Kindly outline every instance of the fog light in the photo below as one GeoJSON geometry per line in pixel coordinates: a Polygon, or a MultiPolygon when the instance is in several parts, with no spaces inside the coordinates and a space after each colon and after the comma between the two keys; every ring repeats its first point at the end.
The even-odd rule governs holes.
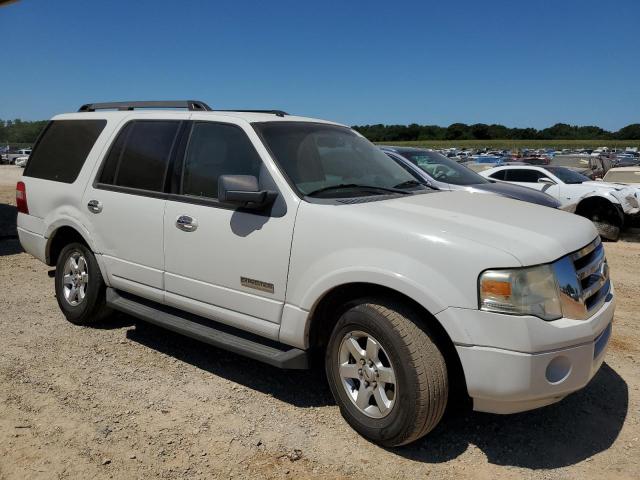
{"type": "Polygon", "coordinates": [[[572,367],[570,360],[564,356],[560,356],[553,359],[548,365],[546,369],[546,377],[547,381],[553,384],[557,384],[565,380],[569,375],[571,371],[572,367]]]}

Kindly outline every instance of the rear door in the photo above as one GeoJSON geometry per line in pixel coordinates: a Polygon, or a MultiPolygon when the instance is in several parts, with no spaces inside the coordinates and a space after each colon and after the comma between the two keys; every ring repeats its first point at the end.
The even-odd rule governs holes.
{"type": "Polygon", "coordinates": [[[205,121],[207,117],[194,114],[186,152],[174,186],[175,192],[167,202],[164,218],[166,303],[218,321],[239,327],[272,338],[276,338],[284,302],[291,244],[296,208],[288,208],[281,194],[269,212],[256,212],[239,210],[220,203],[217,199],[218,179],[221,175],[252,175],[258,177],[261,189],[279,191],[272,177],[248,135],[258,138],[250,129],[245,130],[241,124],[205,121]],[[193,226],[187,227],[183,224],[186,219],[193,226]]]}
{"type": "Polygon", "coordinates": [[[84,207],[88,210],[89,229],[94,233],[98,251],[103,257],[110,283],[114,287],[158,301],[163,301],[163,277],[164,263],[163,220],[167,194],[166,187],[169,166],[177,147],[179,134],[184,123],[177,118],[172,119],[163,114],[163,119],[134,119],[125,123],[116,136],[92,184],[86,189],[83,200],[84,207]]]}

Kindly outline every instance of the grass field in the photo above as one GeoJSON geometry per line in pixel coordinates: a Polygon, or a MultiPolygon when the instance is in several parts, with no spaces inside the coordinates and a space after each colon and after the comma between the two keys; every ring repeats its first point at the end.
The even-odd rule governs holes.
{"type": "Polygon", "coordinates": [[[377,142],[375,143],[402,146],[411,146],[437,149],[454,147],[459,148],[484,148],[509,149],[515,150],[527,148],[531,149],[546,148],[564,149],[567,148],[595,148],[605,146],[611,148],[640,147],[640,140],[632,140],[628,141],[616,140],[460,140],[456,141],[452,140],[435,140],[433,141],[384,142],[377,142]]]}

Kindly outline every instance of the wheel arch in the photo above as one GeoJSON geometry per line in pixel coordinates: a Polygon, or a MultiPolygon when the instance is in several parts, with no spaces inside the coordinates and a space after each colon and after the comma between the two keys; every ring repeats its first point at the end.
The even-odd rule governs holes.
{"type": "Polygon", "coordinates": [[[308,345],[314,351],[323,353],[331,333],[340,316],[353,302],[364,298],[396,301],[406,305],[410,310],[414,311],[428,329],[441,349],[448,368],[452,390],[468,398],[465,378],[460,359],[453,342],[449,334],[433,313],[405,293],[390,287],[378,284],[365,282],[353,282],[335,286],[323,294],[317,301],[309,312],[308,321],[308,345]]]}
{"type": "Polygon", "coordinates": [[[591,195],[582,198],[577,204],[575,211],[576,214],[587,218],[590,213],[599,208],[607,208],[613,213],[615,212],[611,219],[616,221],[620,227],[624,222],[624,214],[620,205],[620,202],[616,198],[612,196],[591,195]]]}

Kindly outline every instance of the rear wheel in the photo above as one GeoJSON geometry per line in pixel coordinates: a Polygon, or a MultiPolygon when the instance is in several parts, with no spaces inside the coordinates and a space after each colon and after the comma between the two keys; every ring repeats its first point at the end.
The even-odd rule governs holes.
{"type": "Polygon", "coordinates": [[[55,286],[57,300],[60,308],[68,321],[78,325],[85,325],[97,322],[103,319],[112,312],[106,305],[106,288],[98,264],[91,250],[81,243],[72,243],[62,248],[56,265],[55,286]]]}
{"type": "Polygon", "coordinates": [[[415,313],[398,303],[363,300],[352,305],[339,319],[331,335],[325,358],[325,365],[331,390],[344,418],[359,433],[370,440],[385,446],[398,446],[414,441],[430,432],[439,422],[446,408],[449,388],[446,364],[443,355],[415,313]]]}

